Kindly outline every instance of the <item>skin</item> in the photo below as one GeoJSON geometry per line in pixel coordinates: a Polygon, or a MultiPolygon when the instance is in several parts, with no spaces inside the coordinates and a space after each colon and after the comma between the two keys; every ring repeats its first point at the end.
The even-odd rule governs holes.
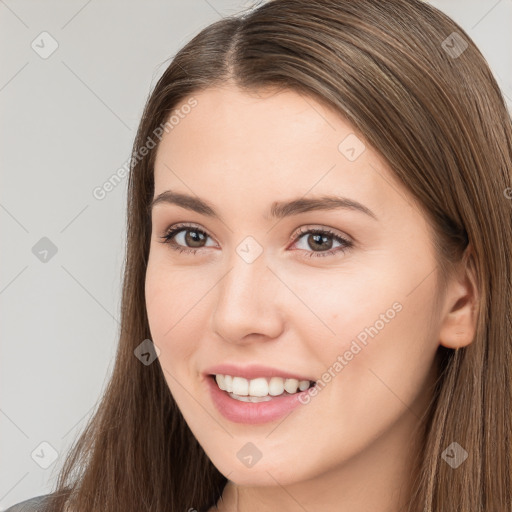
{"type": "Polygon", "coordinates": [[[436,373],[435,356],[439,345],[455,348],[470,344],[474,336],[476,295],[474,276],[463,268],[456,272],[441,296],[430,227],[423,213],[377,152],[369,146],[352,162],[337,148],[341,141],[356,130],[333,110],[308,97],[289,90],[248,94],[229,84],[193,95],[199,103],[160,141],[155,164],[155,198],[166,189],[205,198],[222,217],[223,221],[171,204],[159,203],[152,211],[152,235],[145,290],[151,333],[168,386],[187,423],[213,463],[230,480],[218,505],[218,511],[352,511],[395,512],[404,505],[409,489],[413,456],[419,446],[415,430],[429,400],[436,373]],[[403,307],[324,387],[308,404],[299,406],[286,418],[261,425],[236,424],[224,418],[210,400],[202,373],[207,367],[221,362],[270,365],[318,378],[344,354],[359,333],[376,322],[397,301],[403,307]],[[277,221],[266,216],[272,202],[332,194],[354,199],[373,211],[377,219],[358,211],[346,209],[303,212],[277,221]],[[209,236],[201,243],[186,242],[185,235],[195,235],[194,228],[177,234],[173,241],[186,248],[199,247],[197,254],[177,252],[161,240],[170,226],[181,222],[192,223],[209,236]],[[307,233],[294,236],[300,227],[327,228],[354,242],[344,253],[332,236],[319,248],[307,233]],[[253,263],[247,263],[235,250],[247,236],[252,236],[264,251],[253,263]],[[236,454],[249,441],[263,454],[253,467],[245,467],[236,454]],[[329,248],[338,252],[322,257],[329,248]]]}

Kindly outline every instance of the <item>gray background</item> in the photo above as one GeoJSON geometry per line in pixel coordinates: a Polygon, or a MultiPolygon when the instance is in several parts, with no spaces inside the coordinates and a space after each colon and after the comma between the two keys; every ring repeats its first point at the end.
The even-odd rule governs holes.
{"type": "MultiPolygon", "coordinates": [[[[239,0],[139,1],[74,0],[65,2],[0,0],[0,28],[2,65],[0,71],[0,121],[1,158],[0,217],[3,244],[0,271],[1,350],[0,373],[0,511],[21,500],[50,491],[67,450],[97,404],[112,369],[118,333],[122,263],[124,258],[126,178],[100,201],[93,196],[93,189],[103,184],[126,162],[147,95],[175,52],[198,31],[219,18],[246,8],[253,3],[239,0]],[[59,46],[47,59],[40,56],[51,49],[52,37],[59,46]],[[39,36],[46,30],[51,36],[39,36]]],[[[456,20],[480,46],[512,108],[512,0],[442,0],[430,2],[456,20]]]]}

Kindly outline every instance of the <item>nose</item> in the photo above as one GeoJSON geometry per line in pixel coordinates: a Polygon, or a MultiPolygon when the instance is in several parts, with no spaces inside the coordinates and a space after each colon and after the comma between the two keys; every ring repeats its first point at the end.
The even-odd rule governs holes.
{"type": "Polygon", "coordinates": [[[249,344],[255,341],[271,340],[277,338],[283,330],[284,319],[283,310],[278,298],[283,297],[283,285],[269,268],[263,254],[250,264],[235,253],[231,259],[228,271],[215,287],[216,303],[212,317],[212,331],[227,342],[239,344],[249,344]]]}

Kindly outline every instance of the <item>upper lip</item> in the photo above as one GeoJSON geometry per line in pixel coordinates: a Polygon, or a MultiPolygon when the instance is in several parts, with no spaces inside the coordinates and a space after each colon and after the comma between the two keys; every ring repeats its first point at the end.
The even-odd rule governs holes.
{"type": "Polygon", "coordinates": [[[317,379],[272,367],[254,364],[245,366],[240,366],[233,364],[220,364],[207,368],[204,372],[205,375],[219,375],[217,374],[243,377],[249,380],[261,377],[281,377],[291,379],[296,379],[300,381],[306,380],[314,382],[317,379]]]}

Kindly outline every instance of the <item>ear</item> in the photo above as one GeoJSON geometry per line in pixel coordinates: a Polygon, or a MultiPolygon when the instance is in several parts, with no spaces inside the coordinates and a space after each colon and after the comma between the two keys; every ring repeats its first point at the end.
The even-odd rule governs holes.
{"type": "Polygon", "coordinates": [[[478,312],[479,291],[478,289],[476,267],[472,248],[469,244],[465,251],[461,262],[458,267],[458,273],[451,278],[445,295],[444,316],[441,320],[440,337],[440,345],[454,349],[469,345],[473,340],[475,335],[478,312]]]}

